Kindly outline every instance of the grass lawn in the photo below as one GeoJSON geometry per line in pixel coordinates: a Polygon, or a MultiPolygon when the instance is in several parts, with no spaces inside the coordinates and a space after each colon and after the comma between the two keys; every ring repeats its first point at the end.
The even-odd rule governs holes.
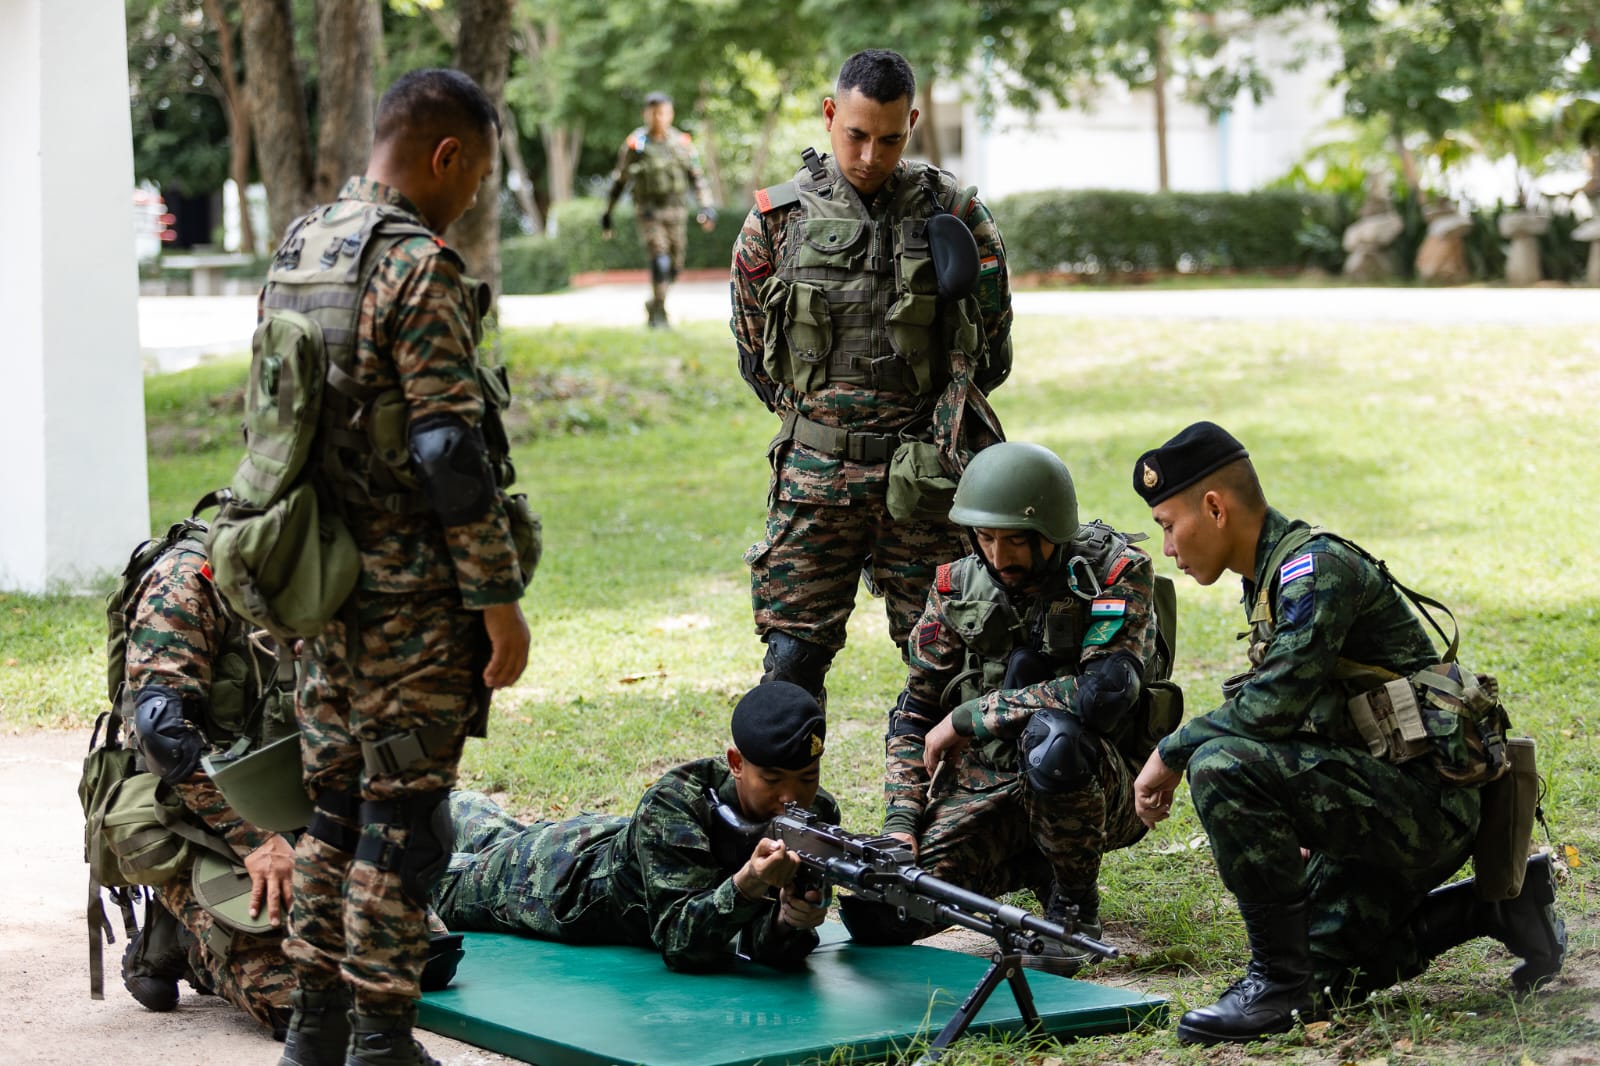
{"type": "MultiPolygon", "coordinates": [[[[1011,437],[1052,446],[1074,470],[1083,513],[1128,530],[1155,531],[1129,480],[1135,457],[1197,417],[1220,421],[1249,446],[1274,505],[1347,534],[1387,561],[1404,582],[1453,606],[1463,629],[1463,661],[1499,676],[1515,725],[1537,739],[1551,829],[1586,864],[1570,871],[1559,899],[1572,935],[1566,974],[1551,990],[1521,1002],[1509,996],[1510,959],[1488,940],[1457,948],[1418,980],[1381,996],[1372,1007],[1243,1051],[1181,1049],[1170,1029],[1024,1050],[966,1040],[946,1063],[1054,1062],[1589,1063],[1600,1040],[1593,861],[1600,864],[1599,751],[1600,578],[1587,538],[1600,524],[1593,414],[1600,405],[1600,339],[1590,330],[1202,324],[1034,319],[1017,323],[1017,372],[994,399],[1011,437]]],[[[661,768],[723,749],[730,702],[758,677],[762,649],[752,631],[743,551],[760,535],[767,473],[762,452],[775,423],[738,381],[725,329],[707,324],[664,334],[597,330],[508,333],[503,339],[518,394],[512,424],[520,482],[543,515],[547,552],[525,604],[535,640],[530,666],[519,685],[497,696],[489,741],[469,744],[463,778],[529,816],[556,817],[581,809],[625,812],[661,768]]],[[[1175,815],[1135,847],[1109,856],[1103,884],[1108,937],[1128,953],[1088,975],[1170,997],[1174,1012],[1211,1001],[1244,964],[1243,931],[1182,790],[1175,815]]],[[[87,725],[103,702],[102,606],[95,598],[0,596],[0,725],[7,730],[87,725]]],[[[152,514],[162,526],[230,475],[237,457],[240,362],[147,380],[152,514]]],[[[829,680],[831,725],[825,778],[855,830],[877,825],[884,717],[904,678],[878,604],[864,595],[829,680]]],[[[1242,667],[1244,619],[1231,578],[1204,590],[1180,578],[1179,679],[1193,714],[1214,705],[1218,681],[1242,667]]]]}

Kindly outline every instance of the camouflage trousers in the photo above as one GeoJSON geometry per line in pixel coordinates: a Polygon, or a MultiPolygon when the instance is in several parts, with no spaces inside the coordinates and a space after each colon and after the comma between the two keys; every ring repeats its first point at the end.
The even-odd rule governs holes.
{"type": "Polygon", "coordinates": [[[174,915],[195,939],[188,949],[189,964],[194,973],[203,977],[217,994],[244,1011],[269,1029],[286,1021],[290,1007],[289,997],[296,986],[293,970],[283,951],[283,935],[260,937],[225,931],[195,898],[187,873],[165,884],[157,892],[158,904],[174,915]],[[273,1018],[274,1009],[282,1016],[273,1018]]]}
{"type": "MultiPolygon", "coordinates": [[[[346,793],[362,801],[402,801],[428,793],[442,793],[452,786],[470,720],[485,641],[481,615],[462,608],[453,593],[402,594],[357,593],[355,647],[344,618],[333,622],[313,643],[299,705],[305,783],[313,798],[346,793]],[[392,771],[367,768],[360,745],[424,727],[445,727],[419,759],[392,771]]],[[[303,987],[326,992],[341,978],[353,988],[357,1010],[368,1015],[400,1014],[420,996],[419,978],[427,953],[427,930],[423,906],[405,891],[399,869],[386,869],[307,832],[297,842],[291,929],[285,948],[303,987]]],[[[404,851],[417,832],[403,821],[362,825],[340,819],[347,827],[404,851]]]]}
{"type": "MultiPolygon", "coordinates": [[[[639,206],[636,218],[636,226],[649,261],[663,255],[670,257],[674,275],[682,271],[684,265],[688,214],[685,206],[676,205],[650,208],[639,206]]],[[[664,305],[669,283],[652,279],[652,298],[659,305],[664,305]]]]}
{"type": "Polygon", "coordinates": [[[1429,891],[1454,874],[1471,854],[1479,818],[1479,792],[1444,786],[1427,758],[1397,767],[1358,750],[1306,735],[1269,743],[1229,735],[1203,743],[1187,765],[1192,799],[1208,835],[1223,884],[1244,904],[1274,904],[1309,898],[1311,951],[1319,988],[1354,972],[1383,977],[1410,969],[1419,960],[1408,920],[1429,891]],[[1311,850],[1310,862],[1300,860],[1301,846],[1311,850]]]}
{"type": "MultiPolygon", "coordinates": [[[[1053,881],[1073,903],[1093,900],[1104,854],[1141,840],[1146,830],[1133,811],[1132,784],[1137,771],[1108,743],[1101,740],[1095,778],[1077,789],[1060,793],[1042,793],[1029,786],[1017,767],[1012,741],[996,741],[968,749],[957,766],[944,771],[925,810],[918,834],[918,864],[940,878],[985,895],[997,896],[1026,887],[1047,902],[1053,881]],[[942,779],[954,769],[958,772],[948,784],[942,779]]],[[[889,740],[894,756],[921,761],[922,738],[902,735],[889,740]]]]}
{"type": "Polygon", "coordinates": [[[460,791],[451,793],[450,807],[455,829],[454,855],[433,893],[433,908],[448,926],[456,930],[506,932],[575,941],[618,940],[605,937],[606,892],[603,878],[592,883],[575,861],[592,842],[620,831],[629,821],[624,816],[584,815],[558,822],[541,822],[525,825],[512,818],[481,792],[460,791]]]}
{"type": "Polygon", "coordinates": [[[886,511],[886,481],[875,480],[859,486],[852,483],[849,502],[837,505],[800,503],[782,499],[781,486],[769,508],[765,539],[750,548],[744,557],[750,568],[755,627],[760,635],[773,629],[836,652],[846,644],[846,628],[864,572],[885,601],[891,639],[904,657],[905,641],[926,606],[928,591],[939,563],[966,554],[959,529],[945,522],[895,522],[886,511]]]}

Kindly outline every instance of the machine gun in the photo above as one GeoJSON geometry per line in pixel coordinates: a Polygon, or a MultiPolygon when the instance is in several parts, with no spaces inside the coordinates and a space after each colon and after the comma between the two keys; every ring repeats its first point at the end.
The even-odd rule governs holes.
{"type": "MultiPolygon", "coordinates": [[[[941,880],[918,867],[911,848],[893,837],[857,835],[825,822],[801,806],[791,804],[765,827],[765,835],[782,842],[802,863],[794,888],[800,891],[818,888],[840,887],[863,899],[893,907],[901,919],[925,923],[938,929],[955,924],[993,937],[997,950],[994,960],[929,1046],[920,1063],[937,1062],[946,1047],[964,1033],[1001,980],[1009,984],[1023,1021],[1030,1030],[1038,1027],[1040,1021],[1022,965],[1022,955],[1039,953],[1047,940],[1073,946],[1106,958],[1117,957],[1117,949],[1067,926],[941,880]]],[[[761,830],[719,802],[715,811],[720,823],[743,836],[761,830]]]]}

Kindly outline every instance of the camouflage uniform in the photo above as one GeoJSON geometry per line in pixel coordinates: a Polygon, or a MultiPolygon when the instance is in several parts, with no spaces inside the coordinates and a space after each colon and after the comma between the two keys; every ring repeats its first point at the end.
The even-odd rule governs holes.
{"type": "MultiPolygon", "coordinates": [[[[684,194],[692,189],[696,203],[703,208],[712,205],[711,193],[690,135],[674,127],[669,127],[664,138],[652,139],[647,127],[639,127],[628,136],[619,152],[608,195],[607,213],[631,183],[638,233],[651,261],[666,255],[670,260],[672,277],[683,270],[688,213],[684,194]]],[[[652,277],[652,303],[663,308],[671,278],[652,277]]]]}
{"type": "MultiPolygon", "coordinates": [[[[1405,600],[1371,563],[1336,540],[1317,535],[1270,573],[1275,546],[1304,525],[1269,508],[1258,543],[1256,573],[1244,586],[1247,609],[1268,581],[1275,631],[1266,643],[1252,648],[1253,670],[1218,709],[1184,724],[1158,746],[1168,768],[1188,773],[1193,802],[1208,833],[1221,877],[1242,904],[1288,904],[1309,895],[1310,948],[1316,987],[1334,986],[1353,969],[1381,978],[1422,964],[1409,920],[1427,892],[1459,869],[1471,852],[1479,820],[1479,791],[1445,785],[1430,757],[1395,765],[1371,756],[1345,710],[1350,690],[1337,672],[1352,662],[1406,675],[1438,661],[1438,653],[1405,600]],[[1301,863],[1298,848],[1311,849],[1310,863],[1301,863]]],[[[1448,742],[1466,762],[1465,741],[1458,731],[1448,742]]]]}
{"type": "MultiPolygon", "coordinates": [[[[478,792],[457,792],[450,798],[458,851],[435,891],[432,904],[451,928],[519,933],[577,943],[612,943],[655,947],[673,970],[702,970],[727,962],[735,937],[749,937],[741,948],[754,960],[776,965],[797,963],[818,945],[817,932],[780,927],[776,897],[752,902],[740,894],[731,877],[748,857],[748,843],[737,857],[714,841],[716,823],[706,793],[713,790],[735,810],[740,809],[734,780],[724,759],[701,759],[672,769],[645,792],[632,818],[587,814],[559,822],[520,825],[478,792]]],[[[810,809],[830,824],[838,823],[838,806],[829,794],[820,791],[810,809]]]]}
{"type": "MultiPolygon", "coordinates": [[[[333,840],[318,838],[317,823],[297,842],[291,937],[285,947],[303,987],[321,997],[332,993],[341,978],[353,988],[357,1013],[370,1016],[401,1016],[420,995],[419,978],[428,947],[423,903],[406,892],[399,872],[356,856],[357,803],[426,801],[452,787],[467,731],[487,697],[479,678],[489,650],[480,610],[519,599],[524,587],[501,493],[481,519],[447,527],[427,508],[382,509],[340,483],[326,460],[317,477],[343,500],[343,511],[362,556],[359,586],[341,613],[307,648],[307,672],[299,703],[305,781],[333,840]],[[362,745],[386,741],[414,730],[423,730],[420,754],[399,766],[365,765],[362,745]]],[[[456,257],[437,237],[408,236],[388,247],[361,299],[356,326],[355,379],[375,391],[399,387],[410,425],[427,416],[455,415],[474,428],[484,421],[485,400],[475,353],[479,308],[456,257]]],[[[418,210],[393,189],[365,178],[351,178],[331,211],[335,219],[382,203],[426,225],[418,210]]],[[[398,814],[358,827],[377,851],[382,843],[402,849],[419,834],[398,814]]]]}
{"type": "MultiPolygon", "coordinates": [[[[1157,654],[1153,567],[1148,554],[1114,539],[1097,576],[1102,578],[1100,595],[1085,600],[1069,587],[1065,567],[1052,572],[1039,592],[1027,597],[1000,587],[976,554],[940,567],[909,645],[910,666],[905,697],[892,713],[888,739],[885,832],[905,832],[917,838],[919,864],[939,877],[992,897],[1026,887],[1047,900],[1052,881],[1070,901],[1092,912],[1102,854],[1134,843],[1145,833],[1132,805],[1132,783],[1138,768],[1109,737],[1097,736],[1092,781],[1069,791],[1045,794],[1029,786],[1021,771],[1017,742],[1032,715],[1043,708],[1074,711],[1078,675],[1092,662],[1123,652],[1148,665],[1157,654]],[[953,712],[956,732],[976,739],[956,765],[947,768],[931,798],[923,762],[924,736],[940,719],[953,712]],[[1046,652],[1056,678],[1015,689],[1001,689],[1011,652],[1025,646],[1046,652]],[[971,711],[955,704],[977,698],[971,711]]],[[[1086,551],[1083,534],[1058,550],[1070,557],[1086,551]]],[[[1083,529],[1110,532],[1102,524],[1083,529]]]]}
{"type": "MultiPolygon", "coordinates": [[[[849,282],[882,288],[894,283],[893,237],[938,210],[949,209],[971,228],[982,264],[975,301],[977,321],[965,324],[974,350],[967,357],[945,345],[955,309],[941,305],[927,349],[925,381],[891,347],[890,331],[873,326],[872,355],[850,353],[852,371],[841,374],[831,364],[821,385],[804,390],[773,379],[770,358],[790,328],[783,309],[783,278],[805,241],[807,214],[804,203],[773,201],[774,190],[762,190],[736,242],[731,273],[732,327],[743,377],[784,421],[767,454],[772,469],[765,537],[747,551],[757,633],[781,632],[826,650],[828,658],[842,647],[862,572],[885,597],[891,639],[901,648],[922,609],[935,564],[965,552],[959,530],[938,514],[896,522],[887,511],[888,460],[900,438],[935,439],[950,469],[960,469],[957,455],[998,440],[998,426],[980,390],[957,375],[964,394],[951,403],[942,394],[956,369],[971,370],[973,381],[998,383],[1009,369],[1011,311],[1003,242],[991,213],[970,189],[957,191],[953,176],[921,163],[902,161],[872,199],[864,203],[828,156],[822,156],[829,199],[840,217],[855,214],[873,230],[871,255],[853,257],[829,271],[850,270],[849,282]],[[969,403],[980,406],[991,425],[986,437],[959,417],[969,403]]],[[[839,332],[861,329],[863,315],[844,303],[827,311],[839,332]]],[[[793,185],[808,181],[802,168],[793,185]]]]}
{"type": "MultiPolygon", "coordinates": [[[[294,731],[287,700],[257,699],[253,676],[274,677],[275,658],[250,647],[242,638],[244,627],[227,613],[212,582],[206,555],[180,546],[167,552],[147,573],[136,592],[127,631],[126,680],[131,694],[151,685],[166,687],[183,698],[186,714],[214,747],[227,747],[243,734],[274,739],[294,731]],[[234,700],[214,699],[220,685],[238,689],[234,700]]],[[[283,952],[281,933],[259,937],[223,930],[195,898],[188,869],[156,890],[159,901],[194,937],[187,950],[191,969],[221,995],[267,1026],[281,1025],[285,1018],[274,1018],[274,1009],[286,1016],[295,979],[283,952]]],[[[203,770],[173,786],[188,809],[225,840],[241,860],[275,835],[240,819],[203,770]]]]}

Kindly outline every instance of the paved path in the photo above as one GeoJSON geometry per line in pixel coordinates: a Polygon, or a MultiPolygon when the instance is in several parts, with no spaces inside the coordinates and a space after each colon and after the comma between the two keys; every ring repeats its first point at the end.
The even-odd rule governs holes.
{"type": "MultiPolygon", "coordinates": [[[[1267,321],[1292,320],[1436,324],[1569,325],[1600,323],[1600,291],[1581,288],[1303,288],[1189,289],[1185,290],[1080,288],[1065,290],[1017,292],[1013,301],[1017,315],[1136,319],[1267,321]]],[[[140,347],[152,366],[164,370],[181,369],[209,355],[247,351],[255,323],[255,297],[144,297],[139,301],[140,347]]],[[[501,319],[509,328],[560,325],[642,325],[647,287],[641,284],[603,284],[558,294],[502,297],[501,319]]],[[[715,280],[682,283],[673,290],[668,306],[674,321],[726,321],[729,316],[728,286],[715,280]]]]}

